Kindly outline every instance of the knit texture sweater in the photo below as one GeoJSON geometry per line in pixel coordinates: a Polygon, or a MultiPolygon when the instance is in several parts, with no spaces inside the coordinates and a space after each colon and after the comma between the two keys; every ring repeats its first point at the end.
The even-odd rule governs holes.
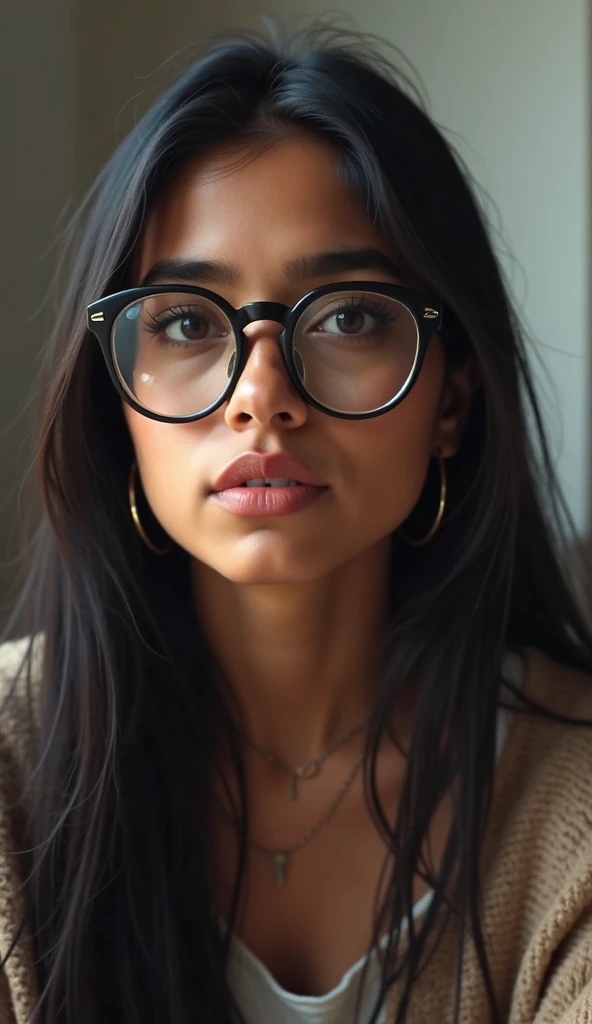
{"type": "MultiPolygon", "coordinates": [[[[522,711],[512,713],[508,736],[496,770],[492,805],[482,851],[482,921],[492,979],[502,1021],[512,1024],[592,1024],[592,728],[553,722],[522,711]]],[[[22,916],[22,866],[18,855],[24,810],[18,802],[35,732],[35,700],[31,706],[24,677],[19,680],[8,702],[3,698],[21,663],[26,644],[19,640],[0,646],[0,870],[0,959],[5,957],[22,916]]],[[[416,983],[406,1021],[410,1024],[445,1024],[453,1021],[458,925],[451,917],[437,949],[416,983]]],[[[527,651],[524,690],[529,696],[562,715],[592,720],[592,679],[550,661],[538,651],[527,651]]],[[[32,945],[24,932],[0,972],[0,1024],[28,1024],[37,996],[32,945]]],[[[492,1019],[475,951],[468,938],[463,966],[460,1017],[461,1024],[485,1024],[492,1019]]],[[[389,993],[387,1018],[394,1021],[402,989],[397,981],[389,993]]]]}

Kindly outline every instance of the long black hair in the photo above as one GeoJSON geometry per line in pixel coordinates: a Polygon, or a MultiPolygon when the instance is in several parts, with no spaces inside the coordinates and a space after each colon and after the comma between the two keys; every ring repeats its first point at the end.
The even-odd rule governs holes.
{"type": "MultiPolygon", "coordinates": [[[[288,40],[279,33],[216,42],[154,105],[119,147],[89,191],[71,228],[68,273],[42,376],[44,415],[37,455],[44,510],[29,579],[16,617],[33,636],[43,635],[38,746],[27,792],[31,802],[27,846],[32,851],[26,887],[27,928],[33,937],[40,994],[37,1020],[55,1024],[149,1024],[227,1024],[240,1019],[226,980],[229,935],[222,936],[209,885],[209,823],[215,738],[221,726],[227,730],[240,783],[241,763],[226,702],[191,607],[188,554],[180,550],[160,560],[141,545],[128,512],[127,482],[133,451],[121,408],[95,341],[85,328],[86,303],[130,283],[130,265],[145,218],[185,163],[221,144],[251,140],[256,147],[295,129],[329,141],[338,153],[340,172],[405,267],[446,304],[448,362],[472,358],[480,379],[460,450],[449,462],[450,502],[444,525],[429,546],[415,550],[394,536],[390,623],[385,639],[384,672],[365,755],[367,801],[392,855],[387,893],[376,915],[375,942],[388,929],[392,955],[384,959],[381,999],[397,978],[404,981],[396,1022],[405,1021],[414,985],[443,912],[460,915],[457,996],[466,930],[474,937],[493,1019],[499,1020],[480,923],[479,855],[490,803],[495,757],[495,726],[504,651],[533,645],[565,664],[592,670],[592,639],[566,574],[565,511],[555,481],[523,342],[475,197],[452,150],[411,93],[409,83],[360,37],[318,29],[288,40]],[[421,687],[404,788],[396,820],[381,806],[375,779],[376,755],[390,711],[411,672],[421,687]],[[420,859],[428,824],[454,778],[459,796],[441,869],[431,874],[420,859]],[[421,928],[410,923],[409,950],[398,958],[400,924],[412,907],[412,878],[422,870],[436,891],[421,928]]],[[[242,882],[247,825],[243,790],[240,859],[234,894],[235,912],[242,882]]],[[[412,514],[417,529],[424,499],[412,514]]]]}

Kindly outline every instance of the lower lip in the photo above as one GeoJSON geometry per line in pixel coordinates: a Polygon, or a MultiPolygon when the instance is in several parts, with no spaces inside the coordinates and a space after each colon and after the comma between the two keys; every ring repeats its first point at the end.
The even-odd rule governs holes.
{"type": "Polygon", "coordinates": [[[237,487],[211,493],[211,498],[215,503],[239,516],[262,517],[285,516],[303,510],[324,494],[328,487],[298,485],[291,487],[237,487]]]}

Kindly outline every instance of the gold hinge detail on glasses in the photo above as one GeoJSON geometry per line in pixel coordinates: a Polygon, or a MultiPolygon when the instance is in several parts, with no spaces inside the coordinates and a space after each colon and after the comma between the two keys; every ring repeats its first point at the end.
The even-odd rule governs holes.
{"type": "Polygon", "coordinates": [[[430,307],[425,307],[424,314],[424,318],[433,319],[438,317],[438,311],[430,307]]]}
{"type": "Polygon", "coordinates": [[[99,312],[91,314],[90,319],[93,321],[100,321],[100,322],[104,321],[104,316],[103,312],[99,312]]]}

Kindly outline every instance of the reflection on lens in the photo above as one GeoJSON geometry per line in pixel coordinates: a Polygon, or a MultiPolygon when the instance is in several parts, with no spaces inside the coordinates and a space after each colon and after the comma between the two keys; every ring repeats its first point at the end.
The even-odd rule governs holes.
{"type": "Polygon", "coordinates": [[[216,304],[200,296],[172,291],[152,295],[127,307],[119,315],[113,327],[112,348],[116,370],[125,389],[138,403],[148,410],[162,416],[187,417],[203,411],[219,399],[228,385],[229,367],[234,365],[236,354],[235,338],[228,318],[216,304]]]}
{"type": "Polygon", "coordinates": [[[418,353],[419,332],[415,318],[407,307],[393,298],[369,291],[357,292],[344,291],[321,297],[307,307],[298,321],[293,338],[294,360],[297,372],[309,395],[324,406],[336,412],[359,414],[374,411],[391,402],[405,387],[414,369],[418,353]]]}

